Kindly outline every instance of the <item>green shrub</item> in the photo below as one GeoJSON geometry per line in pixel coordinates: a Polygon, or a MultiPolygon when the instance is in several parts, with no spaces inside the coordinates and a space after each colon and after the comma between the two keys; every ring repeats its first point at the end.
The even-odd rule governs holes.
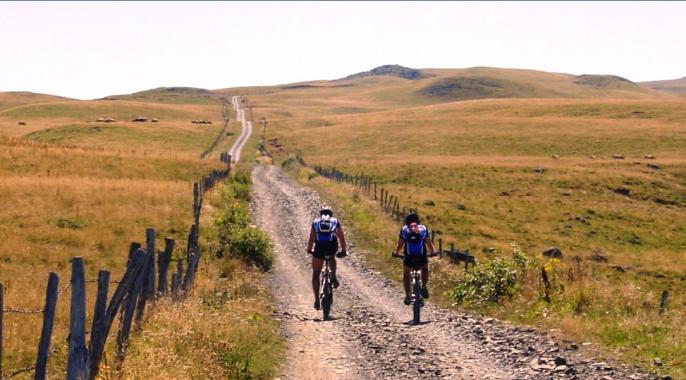
{"type": "Polygon", "coordinates": [[[273,264],[273,248],[268,236],[265,232],[255,227],[249,227],[240,229],[233,231],[229,244],[229,250],[231,255],[237,255],[248,263],[256,266],[265,271],[271,269],[273,264]]]}
{"type": "Polygon", "coordinates": [[[297,158],[295,154],[289,154],[289,155],[285,157],[281,163],[282,168],[287,169],[289,169],[297,165],[297,158]]]}
{"type": "Polygon", "coordinates": [[[482,306],[499,302],[504,297],[510,297],[517,293],[521,285],[521,281],[530,263],[529,259],[517,246],[513,246],[514,250],[512,259],[498,258],[484,264],[474,267],[470,272],[466,272],[463,276],[449,293],[449,297],[457,304],[469,304],[477,306],[482,306]]]}

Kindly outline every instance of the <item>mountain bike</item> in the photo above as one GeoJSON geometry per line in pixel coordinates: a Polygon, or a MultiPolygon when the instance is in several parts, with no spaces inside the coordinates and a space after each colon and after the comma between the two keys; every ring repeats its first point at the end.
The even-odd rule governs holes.
{"type": "Polygon", "coordinates": [[[329,267],[329,263],[333,255],[325,255],[323,259],[324,259],[324,264],[322,272],[322,283],[320,287],[321,291],[320,297],[323,314],[323,319],[327,321],[330,317],[330,313],[333,302],[333,285],[331,279],[332,275],[329,267]]]}
{"type": "MultiPolygon", "coordinates": [[[[412,265],[410,275],[411,281],[410,290],[411,288],[410,306],[412,307],[413,315],[412,325],[413,324],[417,325],[421,323],[421,309],[424,305],[424,301],[421,292],[423,286],[421,276],[421,267],[412,265]]],[[[392,257],[400,258],[404,258],[404,255],[399,254],[397,255],[392,251],[392,257]]],[[[427,257],[433,257],[438,255],[434,253],[432,254],[428,254],[427,257]]]]}
{"type": "MultiPolygon", "coordinates": [[[[334,287],[332,281],[332,274],[329,264],[334,255],[334,254],[323,256],[324,264],[322,270],[320,292],[321,306],[323,313],[323,320],[329,320],[331,309],[333,302],[333,291],[334,287]]],[[[342,251],[335,254],[339,259],[347,256],[347,252],[342,251]]]]}

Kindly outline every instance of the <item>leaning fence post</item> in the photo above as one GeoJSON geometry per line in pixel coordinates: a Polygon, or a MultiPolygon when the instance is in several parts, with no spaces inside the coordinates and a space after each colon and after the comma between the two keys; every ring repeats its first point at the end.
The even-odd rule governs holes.
{"type": "Polygon", "coordinates": [[[159,275],[158,284],[158,292],[164,297],[167,293],[167,278],[168,268],[171,261],[172,253],[174,248],[175,242],[172,238],[165,238],[165,248],[162,254],[158,255],[158,271],[159,275]]]}
{"type": "Polygon", "coordinates": [[[67,375],[67,379],[87,380],[88,376],[87,362],[88,358],[88,351],[85,340],[85,327],[86,319],[84,265],[83,258],[79,257],[74,257],[72,261],[72,266],[71,289],[72,287],[70,318],[70,326],[68,342],[67,375]]]}
{"type": "Polygon", "coordinates": [[[455,264],[455,252],[454,243],[451,242],[450,245],[450,254],[451,263],[455,264]]]}
{"type": "Polygon", "coordinates": [[[99,370],[100,358],[104,351],[104,347],[106,338],[105,333],[107,299],[110,276],[110,272],[102,269],[98,274],[98,281],[97,294],[91,332],[90,344],[89,347],[90,355],[89,359],[90,379],[95,379],[99,370]]]}
{"type": "Polygon", "coordinates": [[[659,313],[661,316],[666,310],[668,305],[669,295],[668,291],[667,290],[663,290],[661,297],[659,313]]]}
{"type": "Polygon", "coordinates": [[[149,265],[148,275],[145,287],[145,295],[146,299],[155,300],[155,266],[156,262],[155,258],[156,254],[155,249],[155,230],[152,228],[146,228],[146,251],[150,254],[151,258],[149,265]]]}
{"type": "Polygon", "coordinates": [[[143,270],[140,275],[140,286],[136,295],[137,299],[136,312],[135,319],[138,329],[142,328],[141,325],[147,301],[149,279],[153,257],[151,256],[150,252],[146,252],[145,256],[146,258],[144,262],[143,270]]]}
{"type": "Polygon", "coordinates": [[[117,337],[117,351],[116,356],[117,366],[121,365],[125,356],[128,341],[134,314],[137,304],[138,298],[144,298],[144,294],[141,294],[143,284],[146,278],[145,268],[149,260],[149,254],[140,249],[136,254],[141,258],[139,262],[140,268],[142,270],[137,271],[133,284],[128,293],[120,327],[117,337]]]}
{"type": "Polygon", "coordinates": [[[443,251],[442,243],[442,239],[440,236],[438,240],[439,252],[439,257],[442,257],[443,251]]]}
{"type": "Polygon", "coordinates": [[[36,361],[36,367],[34,375],[34,380],[44,380],[46,377],[46,373],[47,363],[51,338],[54,322],[57,299],[58,285],[59,280],[57,275],[53,272],[50,272],[46,292],[46,296],[43,320],[36,361]]]}

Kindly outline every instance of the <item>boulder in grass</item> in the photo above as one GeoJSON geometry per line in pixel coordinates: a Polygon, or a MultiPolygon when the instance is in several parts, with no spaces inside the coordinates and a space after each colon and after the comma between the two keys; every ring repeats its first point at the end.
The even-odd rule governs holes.
{"type": "Polygon", "coordinates": [[[660,165],[652,163],[648,163],[646,166],[651,169],[655,170],[659,170],[661,169],[660,165]]]}
{"type": "Polygon", "coordinates": [[[625,157],[623,155],[617,154],[613,154],[612,158],[615,159],[624,159],[625,157]]]}
{"type": "Polygon", "coordinates": [[[563,257],[563,253],[562,252],[559,248],[555,247],[552,247],[547,249],[541,254],[546,257],[561,259],[563,257]]]}
{"type": "Polygon", "coordinates": [[[644,159],[655,159],[655,156],[649,154],[645,154],[647,155],[644,155],[644,159]]]}
{"type": "Polygon", "coordinates": [[[146,122],[148,119],[145,117],[137,117],[132,120],[134,122],[146,122]]]}
{"type": "Polygon", "coordinates": [[[18,124],[20,126],[26,126],[26,122],[22,121],[19,121],[18,124]]]}

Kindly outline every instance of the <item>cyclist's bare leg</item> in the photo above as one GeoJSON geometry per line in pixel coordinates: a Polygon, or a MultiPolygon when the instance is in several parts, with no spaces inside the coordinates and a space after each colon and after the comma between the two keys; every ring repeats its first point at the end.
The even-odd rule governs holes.
{"type": "Polygon", "coordinates": [[[319,258],[313,257],[312,262],[312,270],[313,268],[312,277],[312,287],[315,300],[318,300],[319,295],[320,281],[320,274],[322,270],[324,260],[319,258]]]}
{"type": "Polygon", "coordinates": [[[336,258],[334,255],[329,261],[329,266],[333,278],[336,278],[336,269],[337,265],[336,262],[336,258]]]}
{"type": "Polygon", "coordinates": [[[407,266],[404,265],[403,270],[404,268],[403,278],[403,282],[404,288],[406,295],[406,297],[410,297],[410,286],[411,282],[410,278],[411,274],[411,268],[407,266]]]}
{"type": "Polygon", "coordinates": [[[424,266],[421,269],[422,286],[425,288],[427,287],[429,279],[429,271],[428,264],[424,266]]]}

